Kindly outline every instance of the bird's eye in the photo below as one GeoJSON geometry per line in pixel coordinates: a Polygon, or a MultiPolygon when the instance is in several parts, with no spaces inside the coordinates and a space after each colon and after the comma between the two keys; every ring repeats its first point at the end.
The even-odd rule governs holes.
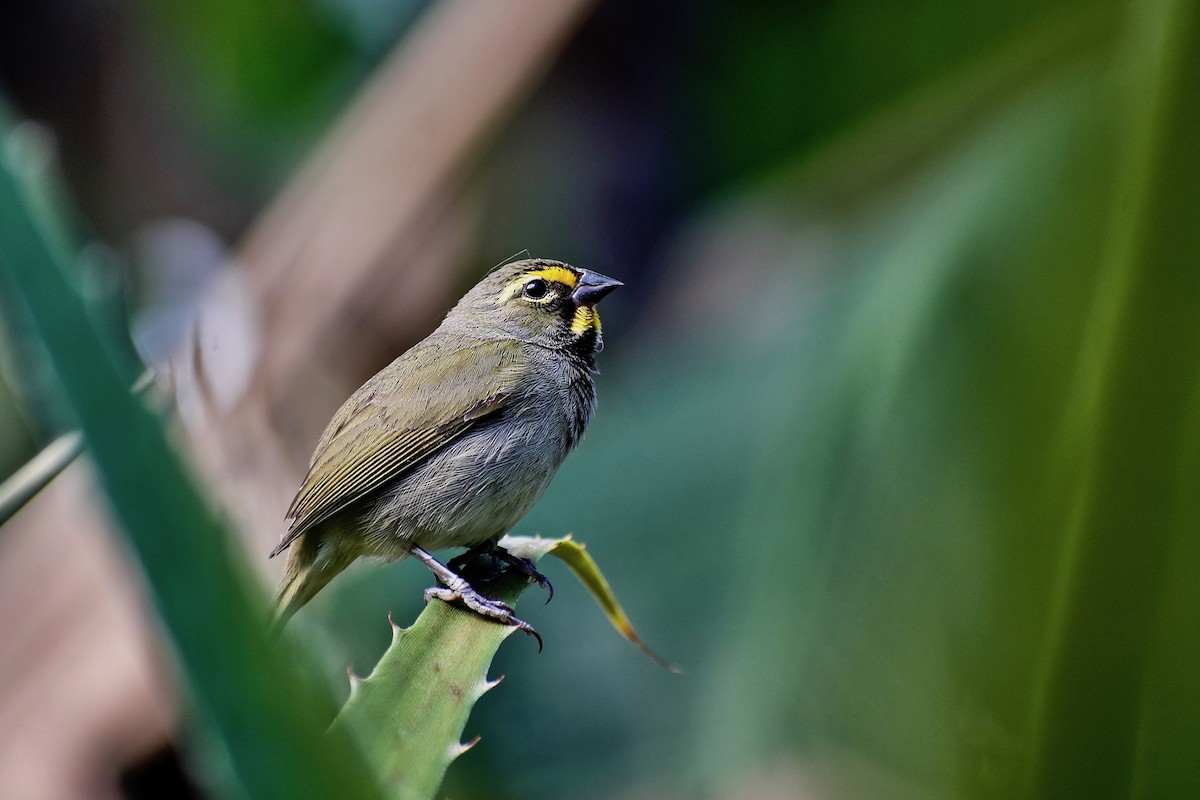
{"type": "Polygon", "coordinates": [[[545,297],[548,292],[548,285],[544,279],[536,278],[526,283],[523,290],[523,294],[528,298],[537,300],[545,297]]]}

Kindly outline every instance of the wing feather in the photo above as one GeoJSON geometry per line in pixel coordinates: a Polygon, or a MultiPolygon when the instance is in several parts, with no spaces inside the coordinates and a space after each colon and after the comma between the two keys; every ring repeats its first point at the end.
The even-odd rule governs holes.
{"type": "Polygon", "coordinates": [[[273,554],[282,552],[295,538],[354,502],[379,489],[468,432],[477,422],[505,406],[529,366],[520,347],[499,347],[492,341],[465,348],[434,335],[412,348],[356,391],[333,417],[317,445],[307,475],[289,509],[290,528],[273,554]]]}

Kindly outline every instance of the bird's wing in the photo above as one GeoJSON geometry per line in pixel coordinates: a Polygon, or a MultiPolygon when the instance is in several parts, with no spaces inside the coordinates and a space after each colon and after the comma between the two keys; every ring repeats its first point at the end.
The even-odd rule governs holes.
{"type": "Polygon", "coordinates": [[[307,475],[287,513],[292,525],[272,555],[280,553],[302,533],[394,479],[469,431],[478,421],[504,407],[529,366],[520,347],[495,347],[495,342],[467,348],[429,338],[401,356],[352,395],[330,421],[314,453],[307,475]]]}

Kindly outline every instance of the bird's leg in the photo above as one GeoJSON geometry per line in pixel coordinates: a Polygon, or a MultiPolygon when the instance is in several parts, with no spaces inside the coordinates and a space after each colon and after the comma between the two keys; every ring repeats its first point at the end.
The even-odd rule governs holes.
{"type": "Polygon", "coordinates": [[[454,558],[447,561],[446,566],[455,573],[461,574],[468,564],[478,556],[491,553],[493,549],[496,545],[494,540],[488,539],[472,547],[454,558]]]}
{"type": "Polygon", "coordinates": [[[495,578],[499,572],[498,563],[502,562],[514,566],[548,592],[546,604],[554,597],[554,589],[548,578],[538,570],[532,560],[515,556],[498,544],[497,539],[488,539],[447,562],[446,566],[454,572],[461,575],[464,569],[477,557],[486,554],[492,559],[492,569],[488,580],[495,578]]]}
{"type": "Polygon", "coordinates": [[[506,603],[488,598],[479,593],[461,576],[454,572],[420,547],[411,547],[411,554],[432,571],[442,587],[431,587],[424,592],[426,602],[436,598],[448,603],[459,600],[468,608],[478,614],[506,625],[512,626],[537,639],[540,653],[542,649],[542,639],[532,626],[515,615],[511,607],[506,603]]]}
{"type": "Polygon", "coordinates": [[[536,568],[535,564],[532,560],[515,556],[502,546],[495,544],[490,552],[491,558],[501,560],[515,567],[548,592],[546,603],[550,602],[554,595],[554,589],[548,578],[536,568]]]}

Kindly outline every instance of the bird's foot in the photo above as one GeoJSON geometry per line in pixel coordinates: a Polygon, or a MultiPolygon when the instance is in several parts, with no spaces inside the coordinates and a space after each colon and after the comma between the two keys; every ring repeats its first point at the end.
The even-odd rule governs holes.
{"type": "Polygon", "coordinates": [[[533,626],[516,616],[511,607],[506,603],[485,597],[474,589],[464,580],[460,579],[461,584],[453,587],[442,586],[428,588],[424,595],[427,603],[436,598],[448,603],[459,601],[473,612],[506,625],[514,627],[537,640],[540,654],[543,647],[543,641],[533,626]]]}
{"type": "Polygon", "coordinates": [[[535,564],[531,559],[515,556],[502,546],[496,545],[491,552],[491,556],[513,566],[522,572],[530,579],[548,592],[546,604],[553,600],[554,592],[553,586],[547,577],[537,569],[535,564]]]}
{"type": "Polygon", "coordinates": [[[540,636],[530,624],[516,616],[511,607],[506,603],[486,597],[473,588],[467,580],[442,564],[421,548],[414,547],[411,551],[413,556],[424,563],[434,574],[441,586],[428,588],[424,594],[426,603],[436,598],[448,603],[459,601],[469,609],[479,615],[516,628],[526,634],[532,636],[537,640],[540,654],[543,647],[543,642],[540,636]]]}

